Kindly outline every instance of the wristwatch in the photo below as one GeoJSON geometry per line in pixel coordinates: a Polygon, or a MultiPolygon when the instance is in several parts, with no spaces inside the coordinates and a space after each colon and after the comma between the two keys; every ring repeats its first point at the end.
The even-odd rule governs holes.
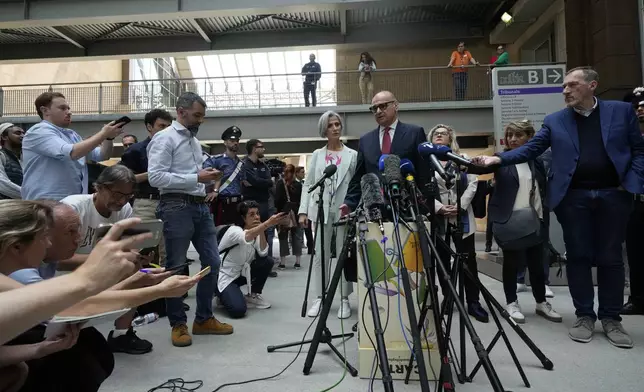
{"type": "Polygon", "coordinates": [[[213,191],[214,193],[218,193],[220,191],[218,189],[214,189],[213,191]]]}

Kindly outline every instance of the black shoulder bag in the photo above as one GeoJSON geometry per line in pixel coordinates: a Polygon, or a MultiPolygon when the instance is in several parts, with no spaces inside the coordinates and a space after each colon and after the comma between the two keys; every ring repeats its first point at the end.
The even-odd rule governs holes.
{"type": "Polygon", "coordinates": [[[506,250],[521,250],[529,248],[543,242],[541,231],[541,223],[534,205],[535,194],[536,190],[534,169],[531,165],[532,185],[529,198],[529,207],[513,211],[509,219],[505,223],[493,222],[493,232],[495,240],[501,249],[506,250]]]}

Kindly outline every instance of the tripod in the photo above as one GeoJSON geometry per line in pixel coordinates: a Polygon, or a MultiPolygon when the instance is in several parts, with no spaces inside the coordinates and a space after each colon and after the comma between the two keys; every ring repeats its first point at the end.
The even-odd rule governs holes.
{"type": "MultiPolygon", "coordinates": [[[[409,274],[405,265],[402,265],[399,270],[400,272],[410,326],[413,341],[412,358],[415,358],[418,368],[419,379],[422,392],[429,392],[430,390],[425,359],[422,350],[422,345],[420,337],[420,332],[421,328],[417,327],[416,305],[413,302],[413,296],[411,288],[409,274]]],[[[389,201],[392,213],[393,221],[394,242],[396,245],[400,263],[403,263],[403,252],[398,221],[400,218],[400,195],[395,184],[389,184],[387,187],[389,195],[389,201]]]]}
{"type": "MultiPolygon", "coordinates": [[[[440,322],[442,316],[438,315],[437,305],[437,289],[434,283],[437,270],[453,298],[457,298],[458,294],[451,280],[447,269],[437,252],[435,243],[430,239],[421,214],[416,214],[416,219],[421,249],[423,256],[424,267],[427,272],[428,276],[432,277],[423,302],[425,306],[422,310],[419,326],[424,325],[424,319],[427,314],[427,296],[432,295],[432,309],[435,319],[437,337],[444,333],[440,322]]],[[[469,334],[480,361],[495,392],[504,392],[501,382],[490,360],[489,356],[469,318],[462,302],[454,301],[461,318],[461,323],[469,334]]],[[[439,390],[454,390],[447,354],[447,344],[450,335],[446,335],[438,339],[442,362],[441,372],[439,378],[439,390]]],[[[430,182],[430,190],[436,195],[437,189],[434,169],[428,165],[430,182]]],[[[436,225],[436,213],[433,198],[428,204],[432,221],[432,227],[436,225]]],[[[415,186],[412,176],[407,176],[413,196],[416,196],[415,186]]],[[[412,197],[412,202],[415,206],[415,210],[419,211],[417,197],[412,197]]],[[[407,380],[409,375],[408,371],[407,380]]]]}
{"type": "MultiPolygon", "coordinates": [[[[384,340],[384,331],[382,327],[376,296],[370,262],[369,263],[366,236],[368,229],[366,218],[363,212],[359,211],[357,217],[360,230],[359,233],[361,253],[361,257],[363,264],[366,285],[372,311],[377,349],[377,353],[379,357],[380,368],[382,376],[382,380],[385,392],[394,392],[392,379],[389,368],[389,363],[387,355],[386,346],[384,340]]],[[[353,234],[355,234],[355,228],[353,228],[353,234]]]]}
{"type": "MultiPolygon", "coordinates": [[[[280,349],[308,344],[310,345],[303,371],[305,375],[309,374],[320,343],[326,343],[345,366],[348,372],[354,377],[358,376],[358,371],[352,366],[347,361],[339,351],[332,343],[332,339],[342,339],[354,337],[354,333],[350,333],[333,335],[325,324],[327,320],[333,301],[337,287],[343,272],[344,264],[350,248],[346,242],[338,258],[334,272],[329,284],[328,293],[325,293],[325,268],[324,223],[324,208],[323,204],[324,186],[324,181],[320,185],[320,190],[318,200],[318,210],[317,214],[315,240],[320,236],[321,282],[322,286],[321,300],[322,308],[319,315],[319,319],[312,339],[267,347],[269,353],[280,349]]],[[[312,254],[309,269],[308,276],[302,313],[303,317],[306,307],[306,299],[308,296],[312,272],[313,258],[312,254]]],[[[353,228],[349,225],[349,238],[355,238],[356,231],[354,223],[353,228]]]]}

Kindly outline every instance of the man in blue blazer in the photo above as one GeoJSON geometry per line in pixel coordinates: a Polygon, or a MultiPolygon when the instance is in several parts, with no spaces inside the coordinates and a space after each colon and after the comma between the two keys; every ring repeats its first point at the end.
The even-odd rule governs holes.
{"type": "Polygon", "coordinates": [[[393,154],[410,160],[415,165],[417,176],[417,182],[421,191],[428,182],[427,171],[422,169],[425,163],[418,153],[418,145],[427,141],[424,129],[420,126],[402,123],[398,119],[398,102],[393,93],[386,91],[381,91],[373,97],[370,111],[374,114],[378,127],[362,136],[359,141],[357,166],[356,171],[351,181],[345,200],[345,204],[341,207],[344,214],[356,209],[361,197],[361,191],[360,182],[363,175],[367,173],[374,173],[380,175],[378,167],[381,154],[393,154]]]}
{"type": "Polygon", "coordinates": [[[598,100],[594,95],[598,82],[598,73],[592,69],[584,67],[570,70],[564,78],[563,93],[567,108],[545,117],[541,130],[527,143],[519,148],[490,157],[476,157],[474,163],[486,166],[494,164],[511,165],[533,160],[551,146],[552,152],[552,164],[549,176],[549,203],[562,226],[567,253],[567,275],[570,292],[576,309],[577,320],[569,331],[570,338],[579,342],[591,342],[597,317],[601,320],[604,332],[611,343],[617,347],[632,348],[633,341],[621,325],[620,311],[623,303],[624,285],[624,268],[622,250],[628,218],[633,204],[633,194],[644,194],[644,143],[640,133],[637,119],[630,105],[623,102],[598,100]],[[591,272],[592,265],[597,267],[599,302],[597,315],[594,310],[594,291],[591,272]]]}

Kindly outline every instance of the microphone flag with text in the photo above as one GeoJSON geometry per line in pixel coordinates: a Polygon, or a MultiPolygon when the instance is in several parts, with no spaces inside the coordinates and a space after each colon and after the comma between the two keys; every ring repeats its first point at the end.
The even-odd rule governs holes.
{"type": "Polygon", "coordinates": [[[379,179],[377,175],[373,173],[367,173],[361,177],[361,189],[363,204],[366,216],[369,221],[376,222],[379,224],[379,229],[384,233],[383,218],[382,211],[385,207],[385,203],[379,179]]]}
{"type": "Polygon", "coordinates": [[[337,170],[337,166],[333,164],[331,164],[325,168],[323,172],[323,176],[312,186],[309,188],[308,193],[311,193],[321,185],[329,178],[335,174],[337,170]]]}

